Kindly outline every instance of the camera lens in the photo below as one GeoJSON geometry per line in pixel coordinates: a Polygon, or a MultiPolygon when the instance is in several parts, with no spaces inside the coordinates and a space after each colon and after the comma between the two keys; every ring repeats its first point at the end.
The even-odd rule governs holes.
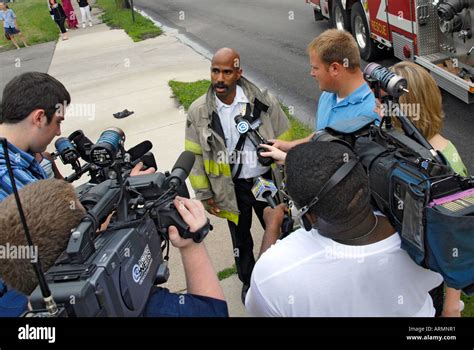
{"type": "Polygon", "coordinates": [[[103,166],[101,167],[109,166],[113,164],[116,156],[120,148],[121,143],[125,140],[125,135],[123,131],[119,128],[113,127],[115,128],[110,128],[104,131],[95,145],[91,149],[90,154],[91,162],[98,166],[103,166]]]}
{"type": "Polygon", "coordinates": [[[57,151],[61,159],[64,164],[75,164],[79,158],[79,155],[76,149],[69,139],[64,137],[61,137],[56,140],[55,145],[57,151]]]}

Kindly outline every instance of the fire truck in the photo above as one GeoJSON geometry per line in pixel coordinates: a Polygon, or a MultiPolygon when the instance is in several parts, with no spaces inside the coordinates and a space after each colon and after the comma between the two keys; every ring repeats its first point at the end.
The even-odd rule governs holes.
{"type": "Polygon", "coordinates": [[[474,103],[474,41],[473,37],[474,13],[474,0],[304,0],[313,7],[315,20],[329,20],[332,26],[352,33],[358,45],[362,59],[369,61],[376,60],[384,50],[393,51],[394,56],[402,60],[410,60],[424,67],[429,71],[440,87],[467,103],[474,103]]]}

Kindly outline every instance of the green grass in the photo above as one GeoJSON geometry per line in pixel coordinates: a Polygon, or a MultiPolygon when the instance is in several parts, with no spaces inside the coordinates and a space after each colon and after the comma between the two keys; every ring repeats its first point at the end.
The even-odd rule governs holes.
{"type": "Polygon", "coordinates": [[[131,9],[121,9],[117,8],[115,0],[98,0],[96,5],[106,12],[102,15],[102,20],[112,28],[120,28],[125,30],[125,31],[135,42],[158,36],[162,33],[161,29],[155,26],[152,21],[140,15],[139,13],[135,12],[135,22],[132,21],[131,9]]]}
{"type": "MultiPolygon", "coordinates": [[[[206,93],[210,85],[210,80],[201,80],[194,82],[180,82],[172,80],[169,83],[174,95],[185,109],[187,111],[192,102],[202,95],[206,93]]],[[[290,120],[291,127],[292,139],[298,139],[303,138],[312,133],[312,129],[296,119],[296,117],[290,114],[287,106],[281,105],[290,120]]]]}
{"type": "Polygon", "coordinates": [[[219,281],[223,280],[237,273],[236,265],[234,264],[232,267],[228,268],[225,269],[217,273],[217,278],[218,276],[219,281]]]}
{"type": "MultiPolygon", "coordinates": [[[[56,24],[51,18],[47,6],[46,0],[18,0],[13,3],[9,3],[8,5],[15,13],[17,17],[17,24],[19,28],[24,35],[28,45],[32,45],[57,40],[59,36],[59,29],[56,24]]],[[[2,31],[0,38],[0,51],[15,49],[14,45],[10,41],[6,40],[2,31]]],[[[20,46],[23,47],[20,38],[16,35],[16,39],[20,46]]]]}
{"type": "Polygon", "coordinates": [[[290,121],[292,132],[292,139],[294,140],[301,139],[306,137],[314,132],[314,130],[309,127],[305,124],[298,120],[294,115],[290,114],[289,109],[289,108],[282,104],[281,106],[283,110],[289,119],[290,121]]]}
{"type": "Polygon", "coordinates": [[[474,317],[474,296],[471,296],[469,297],[465,295],[462,295],[461,299],[464,301],[465,305],[464,311],[462,312],[462,316],[465,317],[474,317]]]}
{"type": "Polygon", "coordinates": [[[201,80],[194,82],[180,82],[172,80],[167,83],[171,88],[175,97],[177,98],[179,102],[185,109],[187,111],[190,106],[197,98],[206,93],[210,85],[210,80],[201,80]]]}

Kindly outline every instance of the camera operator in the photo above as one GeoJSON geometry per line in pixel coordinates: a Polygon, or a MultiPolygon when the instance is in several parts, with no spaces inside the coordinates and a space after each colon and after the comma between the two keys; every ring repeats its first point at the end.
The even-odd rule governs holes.
{"type": "MultiPolygon", "coordinates": [[[[442,97],[436,82],[430,74],[423,67],[411,62],[400,62],[388,69],[407,80],[407,86],[408,92],[399,97],[399,102],[400,106],[395,106],[402,110],[412,111],[408,116],[420,132],[425,137],[435,150],[440,152],[454,171],[462,176],[467,176],[468,172],[456,148],[452,142],[441,135],[441,131],[443,127],[444,113],[442,107],[442,97]]],[[[452,316],[459,317],[461,314],[460,291],[447,287],[443,303],[443,288],[442,286],[434,290],[432,295],[437,301],[437,314],[444,316],[452,316]]],[[[379,104],[376,110],[382,118],[386,114],[392,117],[391,119],[394,126],[401,130],[400,122],[385,109],[386,106],[379,104]]]]}
{"type": "MultiPolygon", "coordinates": [[[[339,130],[356,130],[379,117],[374,111],[375,98],[364,78],[361,70],[359,48],[350,33],[330,28],[314,39],[308,46],[307,51],[310,57],[311,75],[319,84],[319,89],[323,91],[319,98],[316,119],[316,131],[337,125],[339,130]]],[[[313,134],[305,138],[293,141],[273,140],[274,146],[286,152],[296,145],[310,141],[313,134]]]]}
{"type": "Polygon", "coordinates": [[[256,200],[251,191],[255,179],[261,176],[268,178],[272,176],[270,167],[257,164],[256,148],[248,137],[243,138],[236,128],[235,117],[239,115],[260,120],[259,132],[265,138],[275,138],[284,139],[289,137],[289,122],[277,99],[266,91],[261,89],[242,76],[239,53],[229,48],[221,48],[214,55],[211,64],[211,85],[208,91],[190,106],[186,125],[185,149],[196,154],[196,160],[189,179],[198,199],[202,201],[211,214],[227,219],[233,245],[238,275],[243,284],[241,296],[243,301],[249,285],[251,273],[255,263],[251,231],[252,219],[252,207],[263,226],[263,210],[268,204],[256,200]],[[241,154],[239,161],[235,154],[241,154]]]}
{"type": "MultiPolygon", "coordinates": [[[[59,81],[45,73],[29,72],[15,77],[5,86],[2,99],[0,121],[0,135],[9,141],[8,147],[17,188],[21,188],[31,182],[48,178],[36,157],[43,158],[36,155],[43,153],[54,137],[61,134],[61,124],[64,119],[64,112],[67,104],[71,102],[70,94],[59,81]]],[[[4,149],[0,147],[0,201],[13,192],[5,161],[4,149]]]]}
{"type": "MultiPolygon", "coordinates": [[[[32,183],[19,191],[20,197],[33,241],[38,248],[38,253],[45,271],[49,269],[67,246],[71,230],[76,227],[86,211],[77,199],[73,186],[63,180],[49,179],[32,183]]],[[[149,317],[162,316],[228,316],[227,305],[224,299],[224,295],[205,247],[203,243],[196,243],[191,239],[182,239],[174,226],[170,226],[168,232],[171,243],[180,250],[186,277],[188,294],[181,295],[169,292],[167,289],[155,287],[151,292],[143,316],[149,317]]],[[[21,247],[27,244],[13,194],[0,203],[0,233],[0,245],[21,247]]],[[[9,287],[14,288],[27,295],[31,294],[38,282],[29,259],[8,259],[0,264],[0,273],[9,287]]],[[[190,232],[197,232],[207,221],[204,208],[199,201],[176,197],[174,204],[182,218],[190,227],[190,232]]],[[[0,316],[18,316],[27,309],[26,297],[21,303],[15,298],[11,298],[6,289],[0,292],[0,316]]]]}
{"type": "Polygon", "coordinates": [[[362,166],[349,148],[335,142],[312,142],[299,145],[290,150],[286,158],[286,183],[289,195],[298,207],[306,210],[302,217],[303,227],[277,243],[284,211],[281,205],[274,209],[266,209],[265,218],[267,227],[262,245],[261,256],[254,268],[250,287],[246,300],[246,309],[255,316],[434,316],[435,312],[429,291],[441,283],[441,275],[418,266],[400,246],[401,240],[385,216],[372,212],[367,176],[362,166]],[[347,172],[345,178],[338,170],[347,172]]]}
{"type": "MultiPolygon", "coordinates": [[[[61,177],[50,157],[45,151],[55,136],[61,136],[61,124],[65,117],[66,108],[71,102],[70,95],[62,83],[46,73],[34,72],[28,72],[13,78],[5,87],[1,104],[0,123],[0,136],[7,138],[10,157],[17,187],[21,188],[32,182],[51,177],[53,172],[55,177],[61,177]]],[[[0,146],[0,201],[13,192],[5,161],[4,149],[0,146]]],[[[133,170],[132,174],[137,175],[153,173],[156,169],[149,169],[145,172],[140,172],[142,164],[138,164],[133,170]]]]}
{"type": "MultiPolygon", "coordinates": [[[[46,73],[34,72],[28,72],[15,77],[4,88],[0,114],[0,136],[7,138],[10,159],[17,188],[19,189],[33,182],[51,177],[53,173],[56,178],[61,177],[53,161],[48,159],[48,154],[44,152],[55,136],[59,136],[61,132],[61,124],[65,117],[65,111],[71,100],[70,95],[62,83],[46,73]]],[[[12,193],[12,185],[8,174],[3,147],[0,147],[0,201],[12,193]]],[[[151,168],[146,171],[140,171],[143,164],[139,163],[132,171],[131,175],[139,175],[152,173],[156,170],[151,168]]],[[[22,295],[17,295],[17,300],[26,300],[22,295]]],[[[4,287],[0,275],[0,291],[4,287]]],[[[14,295],[14,291],[10,289],[9,294],[14,295]]]]}

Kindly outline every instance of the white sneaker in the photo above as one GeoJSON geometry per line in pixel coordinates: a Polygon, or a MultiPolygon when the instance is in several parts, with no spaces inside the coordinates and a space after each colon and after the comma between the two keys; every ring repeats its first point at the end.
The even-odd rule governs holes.
{"type": "Polygon", "coordinates": [[[89,27],[92,27],[93,26],[92,22],[89,22],[89,27]]]}
{"type": "Polygon", "coordinates": [[[86,24],[84,22],[82,25],[83,28],[86,28],[86,24]]]}

